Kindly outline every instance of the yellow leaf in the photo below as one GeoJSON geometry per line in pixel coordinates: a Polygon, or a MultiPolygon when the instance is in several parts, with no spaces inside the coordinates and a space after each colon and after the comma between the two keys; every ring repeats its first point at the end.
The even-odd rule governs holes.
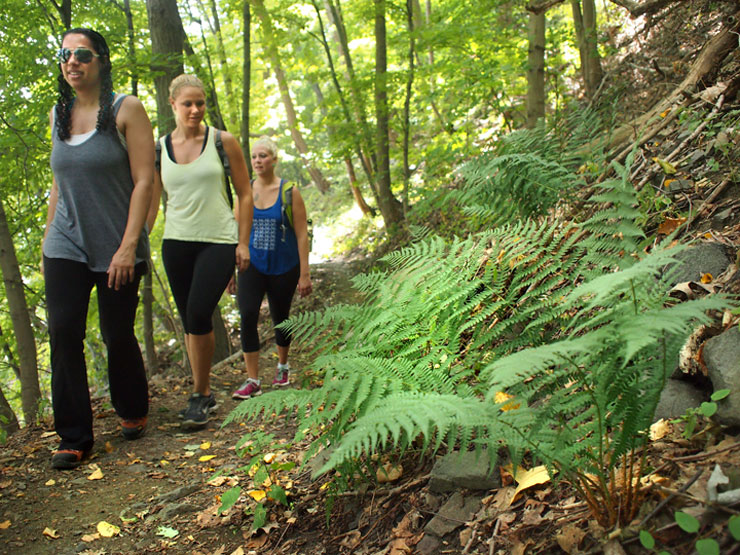
{"type": "Polygon", "coordinates": [[[4,530],[9,528],[11,526],[11,522],[10,520],[6,520],[2,522],[0,522],[0,530],[4,530]]]}
{"type": "Polygon", "coordinates": [[[200,449],[202,450],[206,450],[210,448],[211,446],[211,442],[204,442],[200,445],[200,449]]]}
{"type": "Polygon", "coordinates": [[[109,538],[120,534],[120,528],[105,521],[100,521],[97,525],[97,529],[100,536],[109,538]]]}
{"type": "Polygon", "coordinates": [[[106,441],[104,448],[106,453],[112,453],[115,449],[111,442],[110,441],[106,441]]]}
{"type": "Polygon", "coordinates": [[[203,455],[205,456],[201,456],[199,459],[200,462],[206,462],[211,460],[217,456],[215,455],[203,455]]]}
{"type": "Polygon", "coordinates": [[[669,421],[664,419],[660,419],[652,424],[650,427],[650,440],[657,441],[670,434],[672,430],[672,426],[669,421]]]}
{"type": "Polygon", "coordinates": [[[704,273],[701,277],[701,283],[706,284],[710,283],[713,281],[713,277],[711,273],[704,273]]]}
{"type": "Polygon", "coordinates": [[[104,475],[102,471],[99,467],[95,466],[92,473],[86,477],[89,480],[98,480],[102,479],[104,475]]]}
{"type": "Polygon", "coordinates": [[[162,466],[166,466],[170,464],[170,462],[164,459],[160,460],[160,465],[162,466]]]}
{"type": "MultiPolygon", "coordinates": [[[[550,479],[549,475],[545,466],[541,465],[529,470],[524,470],[523,468],[519,467],[514,478],[517,483],[517,486],[513,496],[511,499],[510,504],[515,500],[520,492],[531,487],[547,483],[550,479]]],[[[503,468],[513,475],[511,468],[511,464],[503,468]]]]}
{"type": "Polygon", "coordinates": [[[671,109],[669,108],[665,110],[660,114],[661,119],[662,118],[664,118],[670,113],[671,109]]]}
{"type": "MultiPolygon", "coordinates": [[[[504,402],[510,399],[515,398],[513,396],[504,392],[496,392],[495,397],[495,403],[499,404],[504,402]]],[[[505,403],[501,408],[502,411],[507,411],[516,409],[520,408],[520,403],[505,403]]]]}
{"type": "Polygon", "coordinates": [[[43,535],[53,539],[57,539],[60,537],[56,530],[51,529],[47,527],[42,532],[43,535]]]}
{"type": "Polygon", "coordinates": [[[328,488],[330,483],[329,482],[325,482],[327,483],[322,484],[319,489],[322,491],[328,488]]]}
{"type": "Polygon", "coordinates": [[[251,490],[247,492],[249,496],[253,498],[255,501],[259,502],[265,498],[266,496],[266,492],[262,490],[251,490]]]}
{"type": "Polygon", "coordinates": [[[51,479],[46,482],[45,483],[46,486],[52,486],[56,484],[56,481],[53,479],[51,479]]]}
{"type": "Polygon", "coordinates": [[[400,465],[392,465],[391,463],[387,463],[377,469],[376,473],[376,477],[379,483],[385,483],[392,482],[398,480],[402,476],[403,472],[403,467],[400,465]]]}
{"type": "Polygon", "coordinates": [[[268,453],[264,455],[263,459],[266,464],[270,464],[274,461],[276,457],[276,453],[268,453]]]}
{"type": "Polygon", "coordinates": [[[678,172],[676,168],[669,162],[660,159],[654,156],[652,160],[658,164],[666,175],[672,175],[678,172]]]}

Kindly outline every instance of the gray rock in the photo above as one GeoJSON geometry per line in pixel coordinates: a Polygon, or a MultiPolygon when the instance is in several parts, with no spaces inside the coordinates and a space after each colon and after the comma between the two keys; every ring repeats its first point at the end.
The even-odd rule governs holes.
{"type": "Polygon", "coordinates": [[[717,420],[722,424],[730,426],[740,426],[740,331],[737,326],[733,326],[723,333],[708,340],[705,344],[703,352],[703,357],[708,369],[709,377],[712,382],[714,390],[731,389],[729,396],[718,402],[717,420]]]}
{"type": "Polygon", "coordinates": [[[191,484],[176,489],[170,492],[165,493],[158,496],[152,501],[155,504],[172,502],[187,496],[199,490],[200,486],[197,484],[191,484]]]}
{"type": "Polygon", "coordinates": [[[157,520],[164,521],[170,521],[174,518],[184,514],[195,512],[201,508],[195,504],[187,503],[178,503],[176,504],[171,504],[164,507],[157,515],[157,520]]]}
{"type": "Polygon", "coordinates": [[[426,533],[441,538],[463,525],[473,517],[482,505],[480,497],[474,496],[464,496],[459,492],[455,492],[445,504],[441,508],[438,515],[433,518],[424,528],[426,533]]]}
{"type": "Polygon", "coordinates": [[[702,402],[706,400],[704,394],[694,386],[684,381],[672,379],[668,379],[660,397],[654,416],[654,422],[662,418],[667,419],[672,419],[677,418],[685,414],[688,409],[698,407],[702,402]]]}
{"type": "Polygon", "coordinates": [[[679,253],[676,257],[678,261],[674,268],[671,269],[671,277],[674,284],[690,281],[699,281],[703,274],[709,273],[716,277],[720,274],[730,265],[731,261],[728,257],[723,246],[718,243],[701,243],[691,246],[679,253]]]}
{"type": "Polygon", "coordinates": [[[440,552],[440,545],[441,543],[439,539],[431,535],[427,534],[422,539],[416,546],[417,552],[422,555],[434,555],[440,552]]]}
{"type": "Polygon", "coordinates": [[[501,486],[500,477],[497,473],[489,471],[489,456],[486,450],[482,450],[479,454],[472,452],[462,452],[456,451],[448,454],[437,460],[432,470],[429,485],[430,492],[448,492],[463,488],[478,490],[488,490],[497,488],[501,486]]]}

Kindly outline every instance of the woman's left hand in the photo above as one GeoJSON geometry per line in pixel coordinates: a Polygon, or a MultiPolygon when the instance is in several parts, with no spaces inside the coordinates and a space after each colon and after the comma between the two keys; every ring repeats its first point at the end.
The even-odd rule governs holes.
{"type": "Polygon", "coordinates": [[[117,290],[122,286],[134,280],[135,250],[122,247],[120,247],[114,255],[107,271],[108,277],[108,287],[117,290]]]}
{"type": "Polygon", "coordinates": [[[311,294],[312,290],[312,283],[309,275],[305,275],[300,276],[297,289],[300,296],[305,297],[311,294]]]}
{"type": "Polygon", "coordinates": [[[243,272],[248,268],[250,261],[250,254],[248,245],[243,243],[239,243],[236,248],[236,262],[239,272],[243,272]]]}

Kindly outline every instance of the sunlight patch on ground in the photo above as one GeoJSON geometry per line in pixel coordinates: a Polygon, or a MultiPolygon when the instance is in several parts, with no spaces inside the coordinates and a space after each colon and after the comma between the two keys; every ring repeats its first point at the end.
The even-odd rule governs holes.
{"type": "Polygon", "coordinates": [[[313,240],[312,249],[309,256],[309,264],[315,264],[329,260],[334,255],[335,245],[338,238],[351,234],[363,216],[362,212],[355,203],[351,208],[342,214],[333,222],[328,223],[324,225],[314,225],[313,230],[313,240]]]}

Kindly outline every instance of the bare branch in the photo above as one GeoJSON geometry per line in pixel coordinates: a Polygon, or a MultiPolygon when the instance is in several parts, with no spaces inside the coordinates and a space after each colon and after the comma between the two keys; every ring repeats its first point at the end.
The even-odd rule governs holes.
{"type": "Polygon", "coordinates": [[[554,6],[560,4],[565,0],[544,0],[543,2],[537,3],[527,3],[525,7],[526,10],[537,15],[544,13],[554,6]]]}
{"type": "Polygon", "coordinates": [[[632,0],[610,0],[614,3],[628,10],[632,17],[638,17],[645,14],[654,14],[670,4],[677,4],[685,0],[649,0],[645,2],[639,2],[632,0]]]}

